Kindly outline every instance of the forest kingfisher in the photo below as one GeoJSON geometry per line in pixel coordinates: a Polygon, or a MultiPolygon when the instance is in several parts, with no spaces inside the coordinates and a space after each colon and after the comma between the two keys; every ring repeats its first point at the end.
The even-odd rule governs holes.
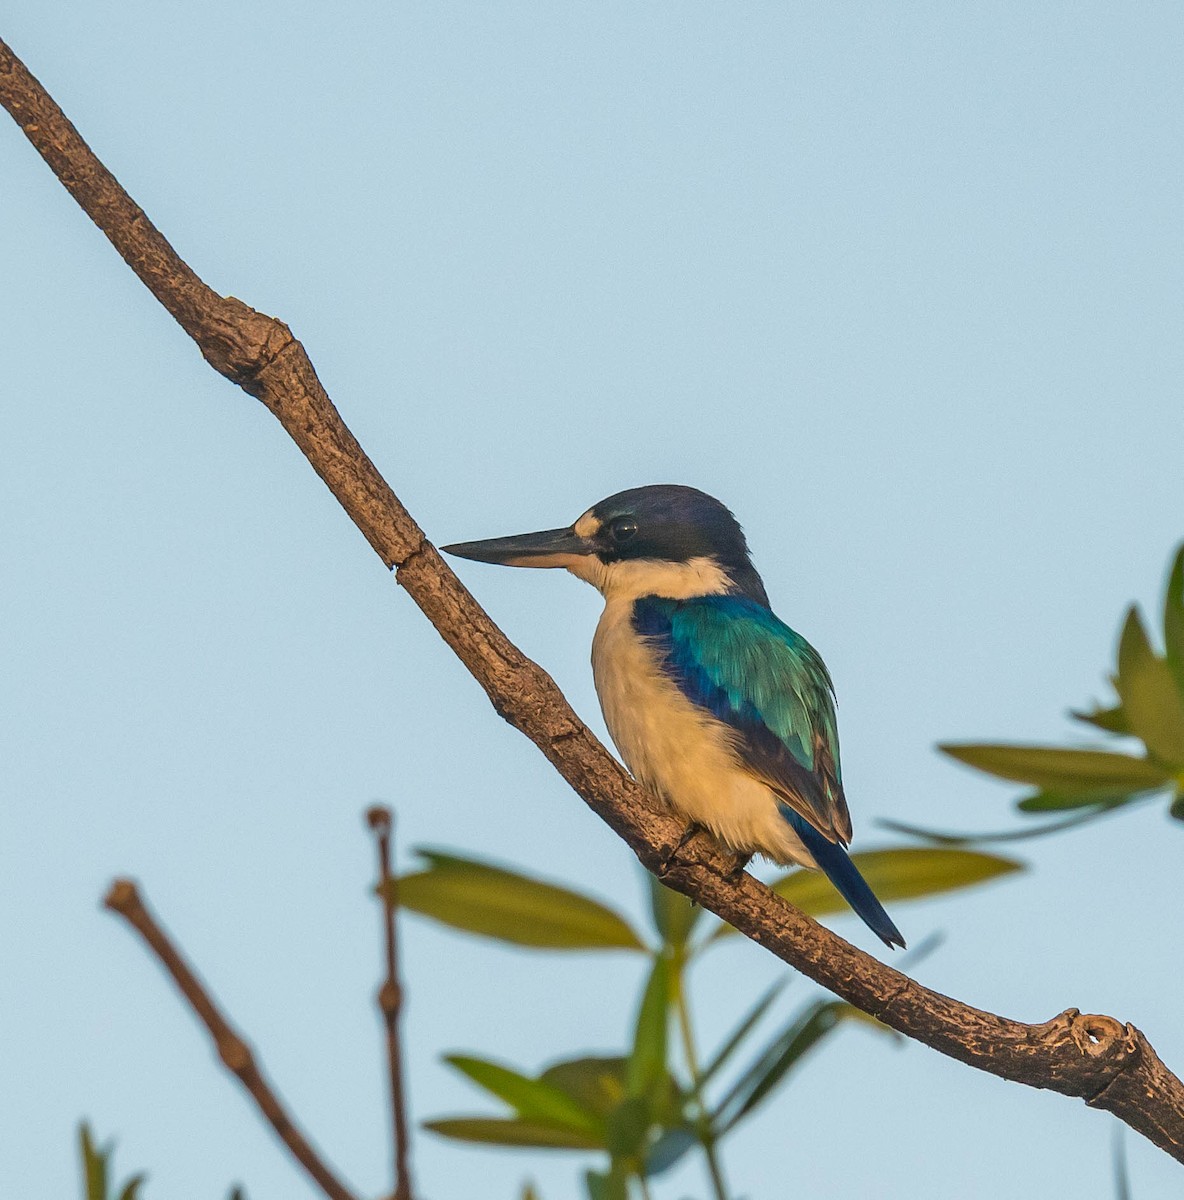
{"type": "Polygon", "coordinates": [[[744,857],[758,852],[780,864],[821,869],[860,917],[889,947],[906,943],[846,853],[852,829],[841,780],[833,687],[826,667],[814,647],[775,616],[737,520],[721,502],[692,487],[654,484],[621,492],[599,502],[566,528],[444,546],[449,554],[481,562],[534,568],[563,568],[599,589],[606,603],[591,648],[595,686],[611,737],[635,779],[695,825],[707,828],[725,846],[744,857]]]}

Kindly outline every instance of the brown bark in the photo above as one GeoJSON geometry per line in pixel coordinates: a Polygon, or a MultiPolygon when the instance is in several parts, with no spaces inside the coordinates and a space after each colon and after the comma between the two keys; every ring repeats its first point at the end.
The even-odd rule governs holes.
{"type": "Polygon", "coordinates": [[[398,880],[392,873],[393,816],[390,808],[375,804],[367,812],[367,822],[375,836],[379,867],[378,894],[383,907],[383,923],[386,975],[378,994],[378,1002],[386,1030],[387,1065],[391,1101],[392,1143],[395,1171],[395,1188],[389,1200],[414,1200],[410,1168],[410,1146],[404,1078],[401,1027],[404,992],[400,979],[397,923],[398,907],[398,880]]]}
{"type": "MultiPolygon", "coordinates": [[[[0,99],[65,186],[218,371],[261,400],[275,415],[381,558],[487,693],[497,712],[532,740],[588,805],[620,836],[650,871],[661,868],[683,831],[679,822],[660,812],[576,716],[551,678],[506,639],[428,542],[346,427],[323,389],[303,348],[283,323],[209,289],[180,258],[88,148],[71,124],[8,48],[0,42],[0,99]]],[[[750,877],[727,879],[731,864],[706,837],[695,837],[663,876],[666,883],[693,898],[798,970],[893,1028],[960,1061],[1009,1080],[1074,1096],[1114,1114],[1179,1160],[1184,1162],[1184,1087],[1138,1030],[1111,1017],[1082,1015],[1073,1008],[1042,1024],[1026,1024],[981,1011],[919,985],[817,924],[750,877]]]]}
{"type": "Polygon", "coordinates": [[[299,1127],[265,1076],[251,1047],[234,1029],[144,903],[135,884],[123,878],[114,882],[104,901],[107,908],[123,917],[144,939],[211,1036],[218,1056],[228,1071],[235,1075],[289,1151],[329,1200],[356,1200],[355,1196],[334,1174],[299,1127]]]}

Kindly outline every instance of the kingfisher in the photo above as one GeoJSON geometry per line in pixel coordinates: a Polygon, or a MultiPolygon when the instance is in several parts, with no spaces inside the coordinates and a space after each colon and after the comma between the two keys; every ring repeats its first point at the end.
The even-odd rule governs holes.
{"type": "Polygon", "coordinates": [[[842,783],[832,680],[818,651],[774,614],[737,519],[723,503],[693,487],[666,484],[627,489],[599,502],[565,528],[444,546],[445,553],[480,562],[520,567],[564,569],[597,588],[606,602],[591,645],[594,682],[607,728],[627,767],[640,783],[688,821],[688,835],[701,826],[738,857],[741,868],[755,852],[781,865],[821,869],[858,915],[886,945],[905,947],[904,939],[846,853],[853,830],[842,783]]]}

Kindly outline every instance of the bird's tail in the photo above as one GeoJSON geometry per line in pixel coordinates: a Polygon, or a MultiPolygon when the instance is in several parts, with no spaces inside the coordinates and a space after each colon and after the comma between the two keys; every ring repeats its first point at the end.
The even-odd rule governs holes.
{"type": "Polygon", "coordinates": [[[851,860],[843,846],[828,840],[796,812],[782,805],[781,812],[822,870],[855,912],[886,945],[905,948],[905,940],[851,860]]]}

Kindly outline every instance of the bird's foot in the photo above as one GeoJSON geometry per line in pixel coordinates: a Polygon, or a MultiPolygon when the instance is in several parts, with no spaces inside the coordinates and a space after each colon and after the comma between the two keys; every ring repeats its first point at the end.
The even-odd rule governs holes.
{"type": "Polygon", "coordinates": [[[663,879],[676,864],[681,852],[701,829],[697,824],[691,823],[685,829],[679,841],[664,858],[656,873],[658,879],[663,879]]]}
{"type": "Polygon", "coordinates": [[[741,852],[736,854],[733,865],[724,877],[725,882],[734,885],[738,884],[743,877],[748,866],[753,856],[752,852],[741,852]]]}

